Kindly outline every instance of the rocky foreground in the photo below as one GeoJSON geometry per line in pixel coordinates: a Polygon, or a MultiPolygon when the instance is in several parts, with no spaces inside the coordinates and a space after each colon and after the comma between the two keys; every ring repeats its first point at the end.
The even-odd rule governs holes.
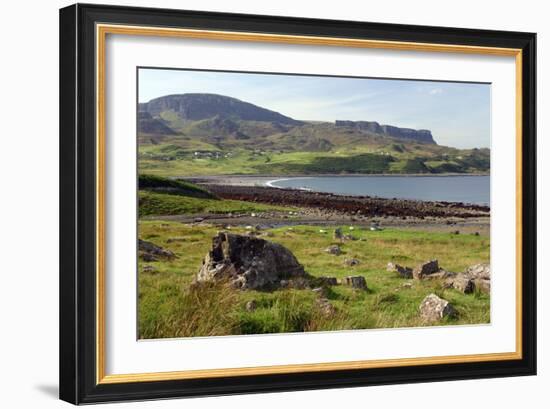
{"type": "MultiPolygon", "coordinates": [[[[311,289],[319,295],[318,303],[322,311],[329,315],[333,314],[337,310],[325,296],[329,287],[343,285],[362,291],[369,291],[366,279],[362,275],[347,276],[341,279],[329,276],[313,277],[307,273],[291,251],[279,244],[257,237],[220,232],[212,239],[212,247],[205,257],[202,265],[195,279],[195,283],[223,281],[240,290],[250,290],[271,291],[284,288],[311,289]]],[[[418,280],[438,280],[442,288],[452,288],[465,294],[472,294],[476,290],[490,294],[491,283],[489,264],[479,264],[471,266],[463,272],[458,273],[448,271],[440,267],[437,260],[430,260],[413,268],[402,266],[389,262],[386,271],[399,274],[400,278],[418,280]]],[[[432,293],[426,295],[419,307],[419,313],[425,323],[434,323],[446,317],[456,318],[457,312],[452,304],[432,293]]],[[[411,286],[411,282],[404,282],[404,286],[411,286]]],[[[247,308],[254,309],[253,305],[247,305],[247,308]]],[[[338,255],[340,253],[330,251],[331,254],[338,255]]],[[[350,259],[346,259],[345,263],[349,264],[350,259]]]]}

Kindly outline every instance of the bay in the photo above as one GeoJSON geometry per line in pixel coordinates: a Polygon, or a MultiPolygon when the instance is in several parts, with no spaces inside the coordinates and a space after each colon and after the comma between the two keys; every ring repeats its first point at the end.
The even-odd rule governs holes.
{"type": "Polygon", "coordinates": [[[486,205],[490,204],[490,176],[477,176],[469,175],[467,176],[333,176],[311,177],[296,177],[273,180],[265,183],[269,186],[283,188],[291,188],[346,195],[371,196],[386,198],[394,198],[433,201],[459,202],[486,205]]]}

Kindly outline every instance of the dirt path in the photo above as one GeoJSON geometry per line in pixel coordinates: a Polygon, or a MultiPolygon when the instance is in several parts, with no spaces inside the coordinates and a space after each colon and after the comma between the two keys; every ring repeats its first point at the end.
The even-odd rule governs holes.
{"type": "Polygon", "coordinates": [[[312,225],[322,227],[334,227],[344,225],[351,225],[368,229],[375,225],[382,229],[389,228],[408,229],[418,231],[444,232],[464,234],[474,234],[489,235],[490,225],[488,217],[468,218],[450,218],[446,219],[436,218],[416,218],[376,217],[372,218],[351,216],[344,214],[323,215],[322,211],[315,215],[311,215],[312,210],[303,209],[290,215],[284,212],[273,212],[246,214],[223,215],[217,214],[172,215],[168,216],[148,216],[142,219],[174,221],[185,223],[205,223],[222,227],[231,226],[257,226],[261,229],[265,229],[297,225],[312,225]]]}

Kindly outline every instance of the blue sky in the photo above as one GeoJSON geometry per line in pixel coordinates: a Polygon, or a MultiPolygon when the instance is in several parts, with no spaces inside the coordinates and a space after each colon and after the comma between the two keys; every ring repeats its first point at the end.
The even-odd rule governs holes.
{"type": "Polygon", "coordinates": [[[333,121],[337,119],[376,121],[380,123],[417,129],[430,129],[438,144],[461,148],[490,147],[490,85],[486,84],[370,79],[235,73],[198,71],[151,69],[139,69],[139,102],[145,102],[164,95],[186,93],[215,93],[237,98],[300,120],[333,121]]]}

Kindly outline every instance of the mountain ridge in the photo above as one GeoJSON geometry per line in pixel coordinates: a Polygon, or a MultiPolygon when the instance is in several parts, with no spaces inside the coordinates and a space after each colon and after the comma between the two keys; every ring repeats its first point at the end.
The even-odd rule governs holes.
{"type": "Polygon", "coordinates": [[[334,122],[316,121],[300,121],[276,112],[234,98],[216,94],[194,94],[174,94],[157,98],[139,105],[138,120],[139,166],[144,171],[171,176],[229,174],[343,174],[365,173],[374,174],[400,174],[487,173],[490,168],[490,149],[460,149],[438,145],[430,130],[402,128],[371,121],[338,120],[334,122]]]}
{"type": "Polygon", "coordinates": [[[210,118],[217,115],[221,116],[225,116],[231,119],[265,121],[278,122],[283,124],[298,125],[302,122],[268,109],[235,98],[219,94],[199,93],[186,93],[184,94],[173,94],[155,98],[146,103],[140,103],[140,110],[148,112],[154,116],[158,115],[162,112],[168,110],[172,110],[178,114],[182,119],[193,120],[200,120],[210,118]]]}
{"type": "MultiPolygon", "coordinates": [[[[270,122],[274,124],[291,126],[314,125],[315,123],[296,119],[239,99],[219,94],[201,93],[186,93],[182,94],[171,94],[152,99],[148,102],[139,104],[139,112],[146,112],[154,118],[161,116],[164,112],[173,111],[182,121],[202,121],[208,119],[217,121],[215,125],[220,125],[223,120],[223,133],[227,134],[226,129],[231,127],[235,133],[239,127],[230,121],[270,122]]],[[[401,139],[414,141],[423,143],[436,144],[430,130],[420,129],[418,130],[390,125],[382,125],[375,121],[359,121],[337,120],[333,122],[319,122],[319,124],[327,123],[339,127],[345,127],[353,129],[361,133],[369,133],[401,139]]],[[[277,129],[282,132],[286,129],[277,129]]],[[[245,135],[241,131],[240,136],[245,135]]]]}

